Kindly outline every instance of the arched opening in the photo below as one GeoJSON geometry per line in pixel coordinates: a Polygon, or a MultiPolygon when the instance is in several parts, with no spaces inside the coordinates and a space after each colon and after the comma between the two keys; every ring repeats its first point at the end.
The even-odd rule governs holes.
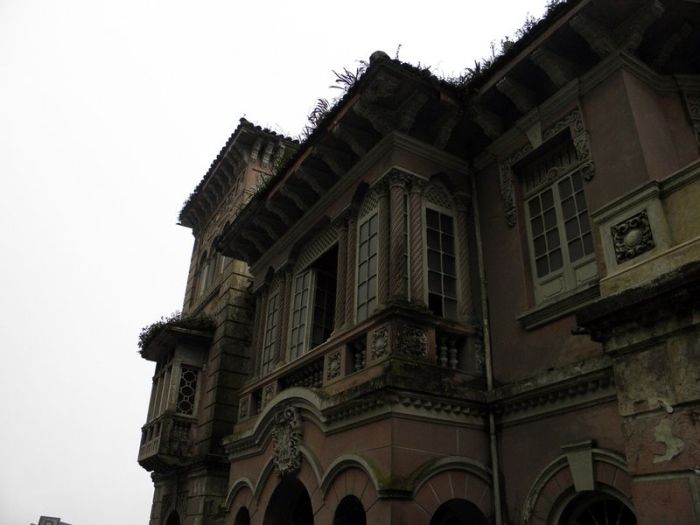
{"type": "Polygon", "coordinates": [[[285,477],[278,485],[274,491],[269,501],[265,514],[263,525],[314,525],[313,513],[309,494],[304,485],[297,478],[289,477],[285,477]]]}
{"type": "Polygon", "coordinates": [[[169,516],[166,522],[166,525],[180,525],[180,519],[178,513],[174,510],[169,516]]]}
{"type": "Polygon", "coordinates": [[[234,521],[234,525],[250,525],[250,517],[248,509],[246,507],[242,507],[237,513],[234,521]]]}
{"type": "Polygon", "coordinates": [[[573,498],[565,507],[558,521],[558,525],[595,525],[599,524],[636,525],[637,521],[633,512],[624,502],[612,495],[602,492],[584,492],[573,498]]]}
{"type": "Polygon", "coordinates": [[[333,525],[366,525],[366,518],[365,511],[361,502],[355,495],[350,495],[343,498],[337,507],[334,516],[333,525]]]}
{"type": "Polygon", "coordinates": [[[477,506],[470,502],[462,499],[452,499],[442,504],[435,512],[430,522],[430,525],[487,525],[488,522],[486,518],[477,506]]]}

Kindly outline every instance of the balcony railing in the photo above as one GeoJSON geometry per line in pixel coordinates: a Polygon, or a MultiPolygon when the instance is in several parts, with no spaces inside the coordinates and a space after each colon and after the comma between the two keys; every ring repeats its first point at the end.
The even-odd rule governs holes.
{"type": "Polygon", "coordinates": [[[145,469],[158,471],[181,464],[186,459],[192,456],[192,432],[195,419],[191,417],[175,414],[164,414],[142,426],[142,438],[138,456],[138,461],[145,469]]]}

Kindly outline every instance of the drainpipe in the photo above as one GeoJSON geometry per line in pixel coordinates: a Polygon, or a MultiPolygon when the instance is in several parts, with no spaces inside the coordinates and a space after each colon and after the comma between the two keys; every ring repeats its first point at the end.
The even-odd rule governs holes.
{"type": "MultiPolygon", "coordinates": [[[[472,171],[471,183],[472,193],[472,205],[474,217],[477,252],[481,301],[484,358],[487,388],[487,393],[493,392],[494,385],[489,321],[487,286],[484,267],[479,213],[475,177],[472,171]]],[[[493,411],[489,410],[489,436],[491,460],[493,494],[496,525],[503,525],[500,479],[499,474],[499,460],[497,444],[496,426],[493,411]]]]}

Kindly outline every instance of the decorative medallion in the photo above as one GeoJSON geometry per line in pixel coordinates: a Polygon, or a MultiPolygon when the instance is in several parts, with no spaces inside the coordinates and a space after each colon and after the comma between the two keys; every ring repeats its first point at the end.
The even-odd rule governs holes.
{"type": "Polygon", "coordinates": [[[301,468],[301,452],[299,447],[302,440],[302,434],[301,419],[297,408],[293,407],[286,407],[276,414],[273,421],[273,427],[271,432],[274,455],[273,460],[275,466],[281,477],[295,473],[301,468]]]}
{"type": "Polygon", "coordinates": [[[421,327],[409,325],[404,325],[399,329],[398,338],[398,348],[400,353],[414,357],[427,357],[427,337],[424,331],[421,327]]]}
{"type": "Polygon", "coordinates": [[[386,327],[382,327],[377,329],[373,332],[372,339],[372,359],[378,359],[388,354],[389,347],[388,346],[389,340],[388,331],[386,327]]]}
{"type": "Polygon", "coordinates": [[[642,211],[612,227],[611,230],[617,263],[620,264],[654,248],[655,246],[646,210],[642,211]]]}
{"type": "Polygon", "coordinates": [[[327,360],[327,374],[326,376],[327,380],[331,380],[341,375],[341,351],[336,351],[336,352],[329,354],[327,360]]]}

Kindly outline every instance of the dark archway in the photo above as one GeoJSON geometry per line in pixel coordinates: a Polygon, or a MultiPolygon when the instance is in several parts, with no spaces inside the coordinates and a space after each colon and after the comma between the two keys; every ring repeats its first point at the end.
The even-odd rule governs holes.
{"type": "Polygon", "coordinates": [[[166,525],[180,525],[181,522],[178,513],[174,510],[169,516],[166,522],[166,525]]]}
{"type": "Polygon", "coordinates": [[[636,525],[637,521],[633,512],[624,502],[610,494],[602,492],[585,492],[573,498],[565,507],[558,522],[559,525],[594,525],[599,524],[636,525]]]}
{"type": "Polygon", "coordinates": [[[238,512],[234,521],[234,525],[250,525],[250,517],[248,509],[246,507],[242,507],[238,512]]]}
{"type": "Polygon", "coordinates": [[[436,510],[430,522],[430,525],[487,525],[488,521],[478,507],[474,504],[466,500],[460,499],[453,499],[444,503],[436,510]]]}
{"type": "Polygon", "coordinates": [[[312,508],[309,494],[302,482],[295,478],[291,477],[287,477],[282,479],[274,491],[269,501],[265,514],[263,525],[314,525],[312,508]]]}
{"type": "Polygon", "coordinates": [[[364,508],[360,500],[355,495],[348,495],[341,500],[336,509],[333,522],[333,525],[366,525],[366,516],[364,508]]]}

